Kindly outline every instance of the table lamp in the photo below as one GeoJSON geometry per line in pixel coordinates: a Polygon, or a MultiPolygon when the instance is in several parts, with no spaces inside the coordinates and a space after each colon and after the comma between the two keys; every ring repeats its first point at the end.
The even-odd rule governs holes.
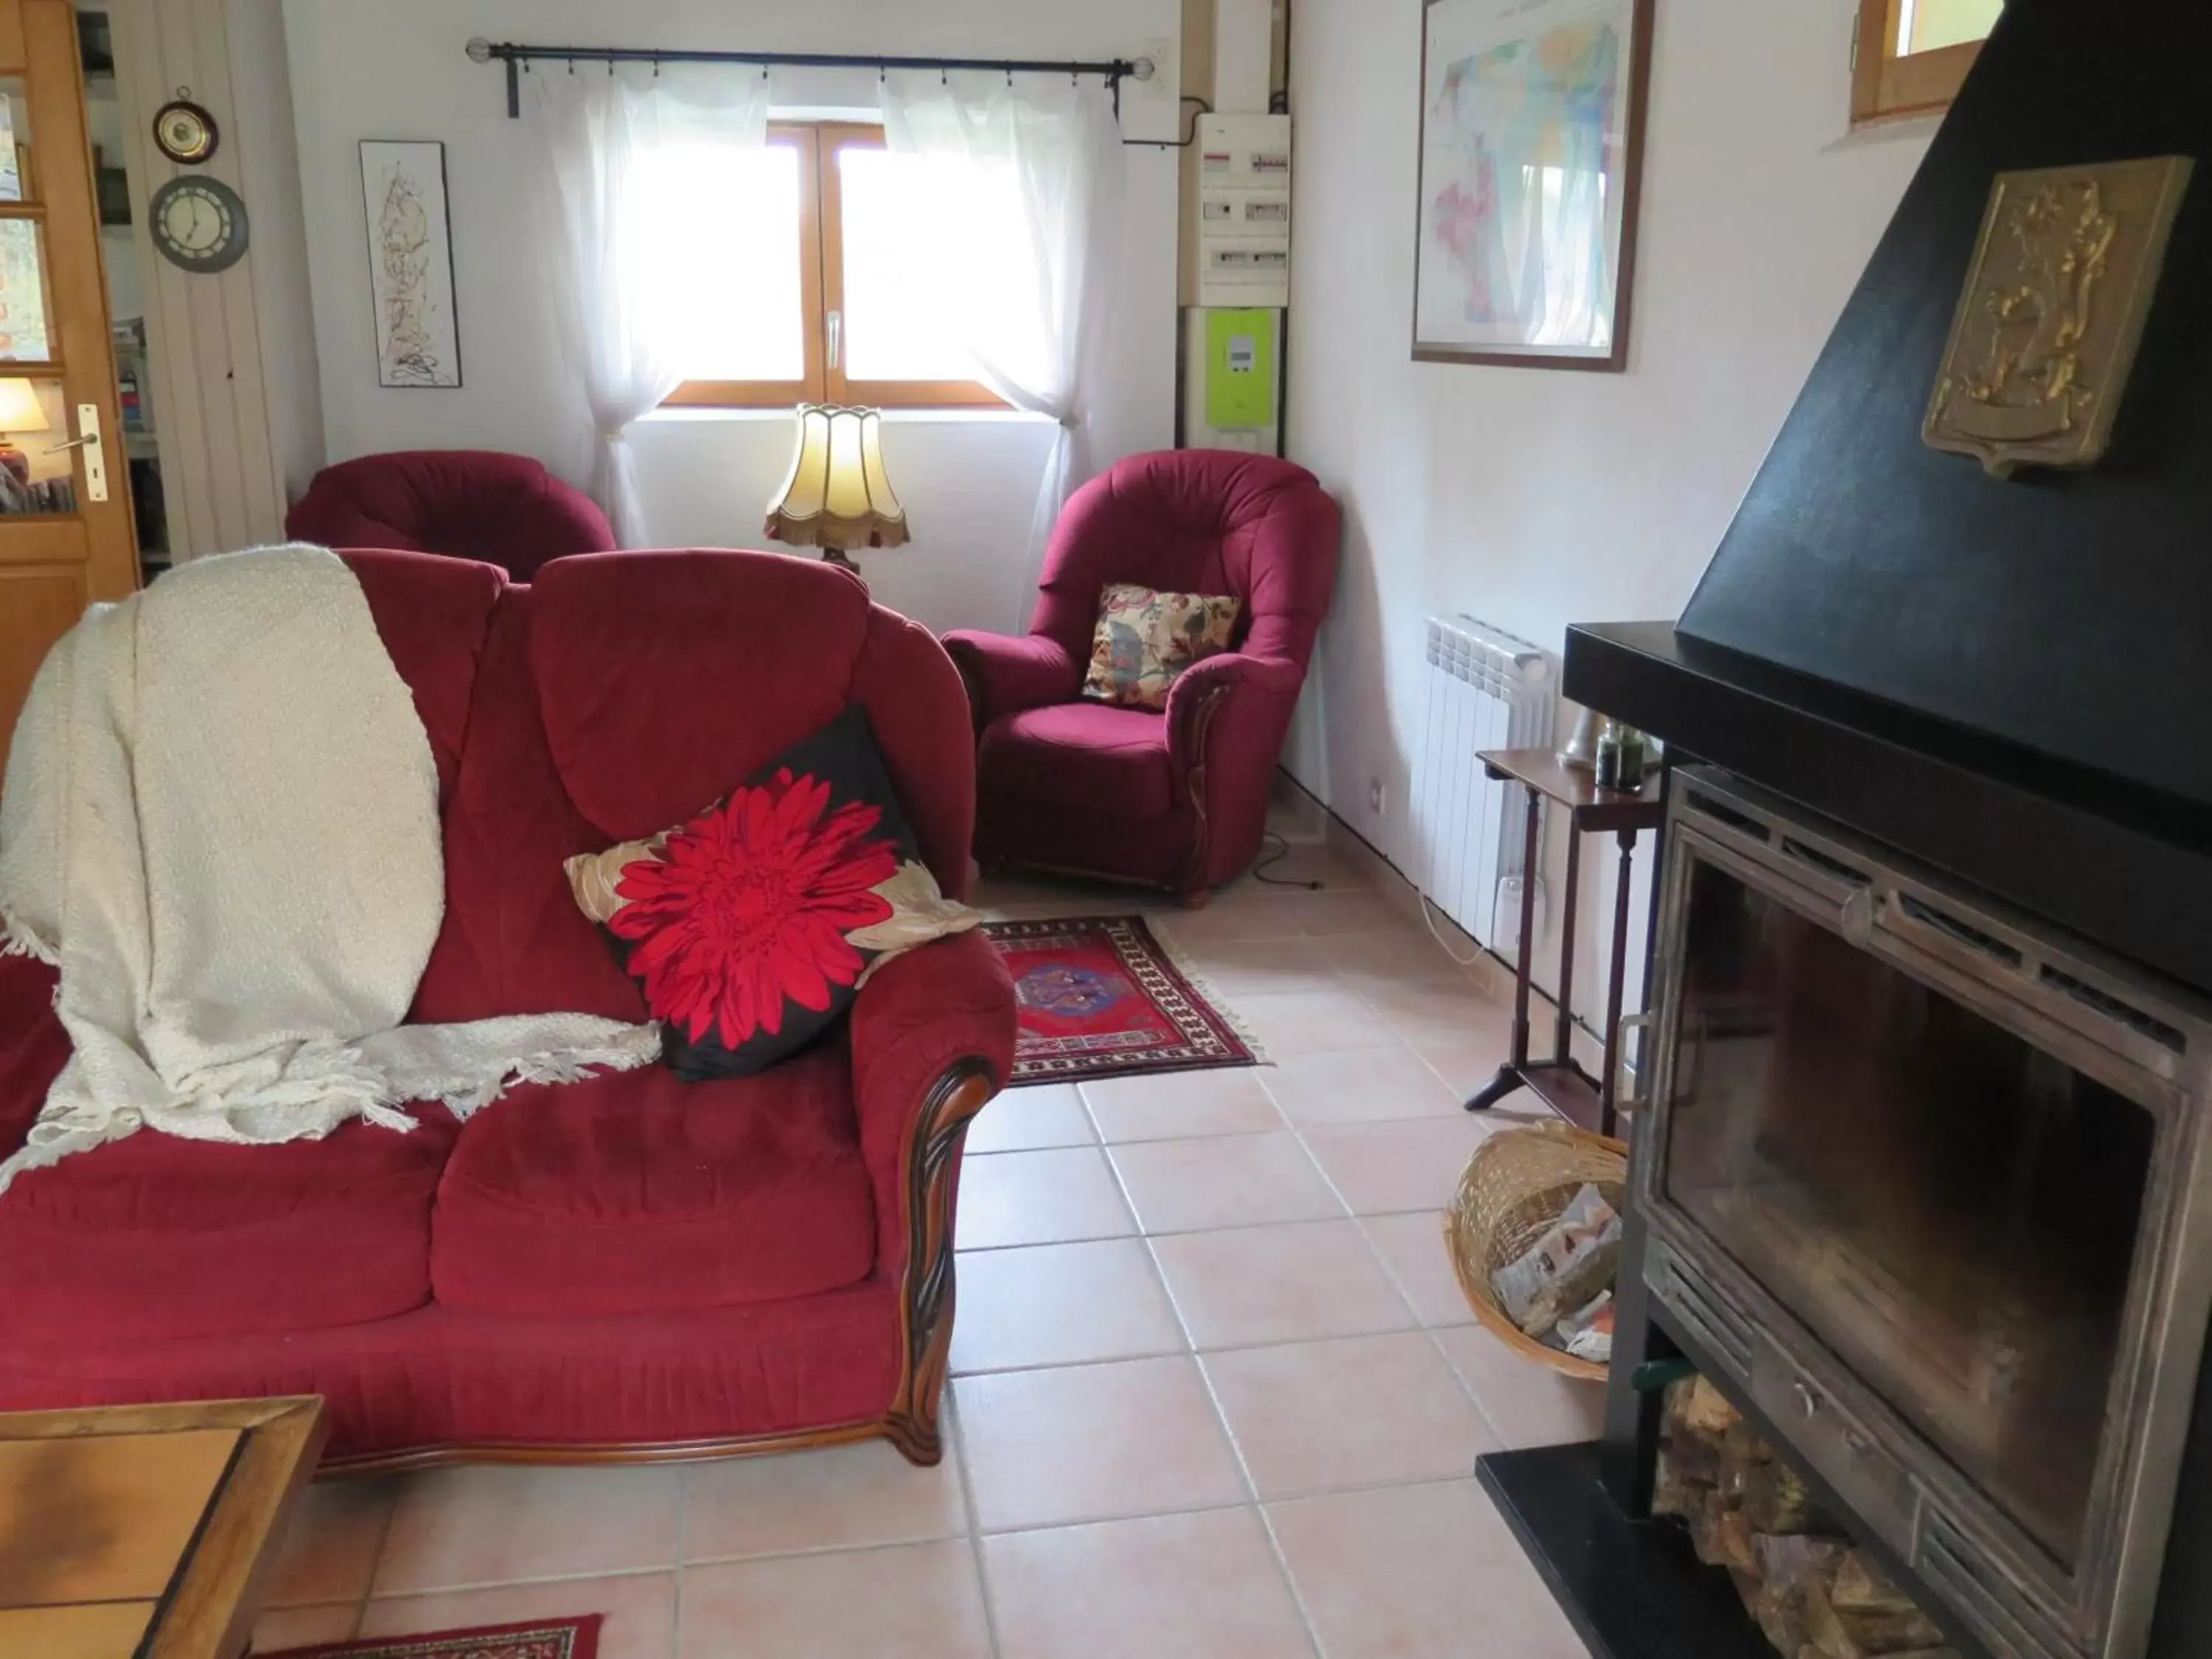
{"type": "Polygon", "coordinates": [[[790,546],[819,546],[823,560],[854,570],[848,549],[899,547],[909,540],[906,516],[887,478],[880,448],[880,413],[872,409],[806,403],[797,409],[797,445],[789,474],[767,512],[765,534],[790,546]]]}
{"type": "Polygon", "coordinates": [[[27,485],[30,483],[31,459],[10,441],[15,434],[45,433],[52,430],[52,423],[31,380],[21,378],[0,378],[0,465],[14,475],[19,483],[27,485]]]}

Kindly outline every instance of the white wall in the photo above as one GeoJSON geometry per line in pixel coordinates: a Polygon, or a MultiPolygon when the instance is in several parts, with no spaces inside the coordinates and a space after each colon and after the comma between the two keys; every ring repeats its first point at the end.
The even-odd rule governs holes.
{"type": "MultiPolygon", "coordinates": [[[[1132,137],[1173,137],[1179,0],[1131,0],[1110,8],[1076,0],[676,0],[617,8],[583,0],[283,0],[304,196],[326,443],[331,460],[399,447],[491,447],[532,454],[574,480],[588,471],[590,422],[564,376],[532,254],[538,240],[529,191],[538,142],[530,121],[506,118],[501,70],[466,61],[466,40],[892,54],[1105,58],[1157,52],[1169,72],[1152,84],[1124,87],[1124,131],[1132,137]],[[356,143],[379,137],[445,142],[464,386],[457,391],[384,390],[377,386],[356,143]]],[[[1037,423],[1004,419],[890,423],[884,453],[917,534],[906,550],[860,558],[880,599],[934,626],[1010,626],[1024,615],[1025,544],[1050,434],[1037,423]]],[[[1103,367],[1093,453],[1100,462],[1172,442],[1175,374],[1176,152],[1131,148],[1113,360],[1103,367]]],[[[788,424],[750,419],[644,422],[633,433],[657,541],[759,546],[762,512],[790,458],[788,424]]],[[[778,105],[864,106],[873,103],[872,72],[777,71],[778,105]]]]}
{"type": "MultiPolygon", "coordinates": [[[[1410,362],[1422,7],[1361,0],[1297,0],[1292,28],[1292,105],[1298,124],[1287,447],[1343,500],[1348,527],[1339,593],[1289,760],[1292,773],[1403,869],[1409,860],[1410,758],[1421,740],[1423,620],[1431,613],[1468,611],[1557,652],[1569,623],[1676,617],[1701,574],[1924,149],[1928,125],[1846,137],[1851,0],[1659,0],[1628,373],[1620,375],[1410,362]],[[1385,811],[1370,812],[1369,784],[1384,782],[1385,811]]],[[[1611,849],[1592,846],[1577,977],[1582,1007],[1595,1011],[1611,910],[1611,849]]],[[[1550,848],[1552,915],[1557,916],[1564,843],[1550,848]]]]}

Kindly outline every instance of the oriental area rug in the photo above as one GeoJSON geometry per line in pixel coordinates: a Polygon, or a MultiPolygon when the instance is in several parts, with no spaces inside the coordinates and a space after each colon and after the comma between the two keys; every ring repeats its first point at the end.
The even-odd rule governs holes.
{"type": "Polygon", "coordinates": [[[596,1613],[582,1617],[389,1638],[287,1650],[259,1659],[595,1659],[602,1615],[596,1613]]]}
{"type": "Polygon", "coordinates": [[[984,929],[1006,962],[1015,986],[1020,1020],[1015,1066],[1009,1087],[1264,1064],[1257,1046],[1138,915],[990,922],[984,929]]]}

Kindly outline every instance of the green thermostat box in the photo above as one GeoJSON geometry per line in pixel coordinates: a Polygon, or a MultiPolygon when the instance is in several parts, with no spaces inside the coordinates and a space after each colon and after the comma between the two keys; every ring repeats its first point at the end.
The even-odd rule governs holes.
{"type": "Polygon", "coordinates": [[[1212,309],[1206,313],[1206,424],[1215,430],[1262,429],[1274,425],[1277,410],[1277,348],[1279,313],[1272,309],[1212,309]]]}

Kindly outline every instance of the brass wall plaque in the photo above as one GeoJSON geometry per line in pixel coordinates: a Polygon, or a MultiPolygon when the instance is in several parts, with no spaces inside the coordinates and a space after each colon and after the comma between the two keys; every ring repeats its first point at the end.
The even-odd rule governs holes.
{"type": "Polygon", "coordinates": [[[2094,464],[2105,452],[2159,281],[2172,227],[2195,163],[2186,156],[2164,157],[2002,173],[1996,179],[1923,428],[1923,441],[1936,449],[1974,456],[1993,477],[2007,477],[2021,465],[2081,467],[2094,464]]]}

